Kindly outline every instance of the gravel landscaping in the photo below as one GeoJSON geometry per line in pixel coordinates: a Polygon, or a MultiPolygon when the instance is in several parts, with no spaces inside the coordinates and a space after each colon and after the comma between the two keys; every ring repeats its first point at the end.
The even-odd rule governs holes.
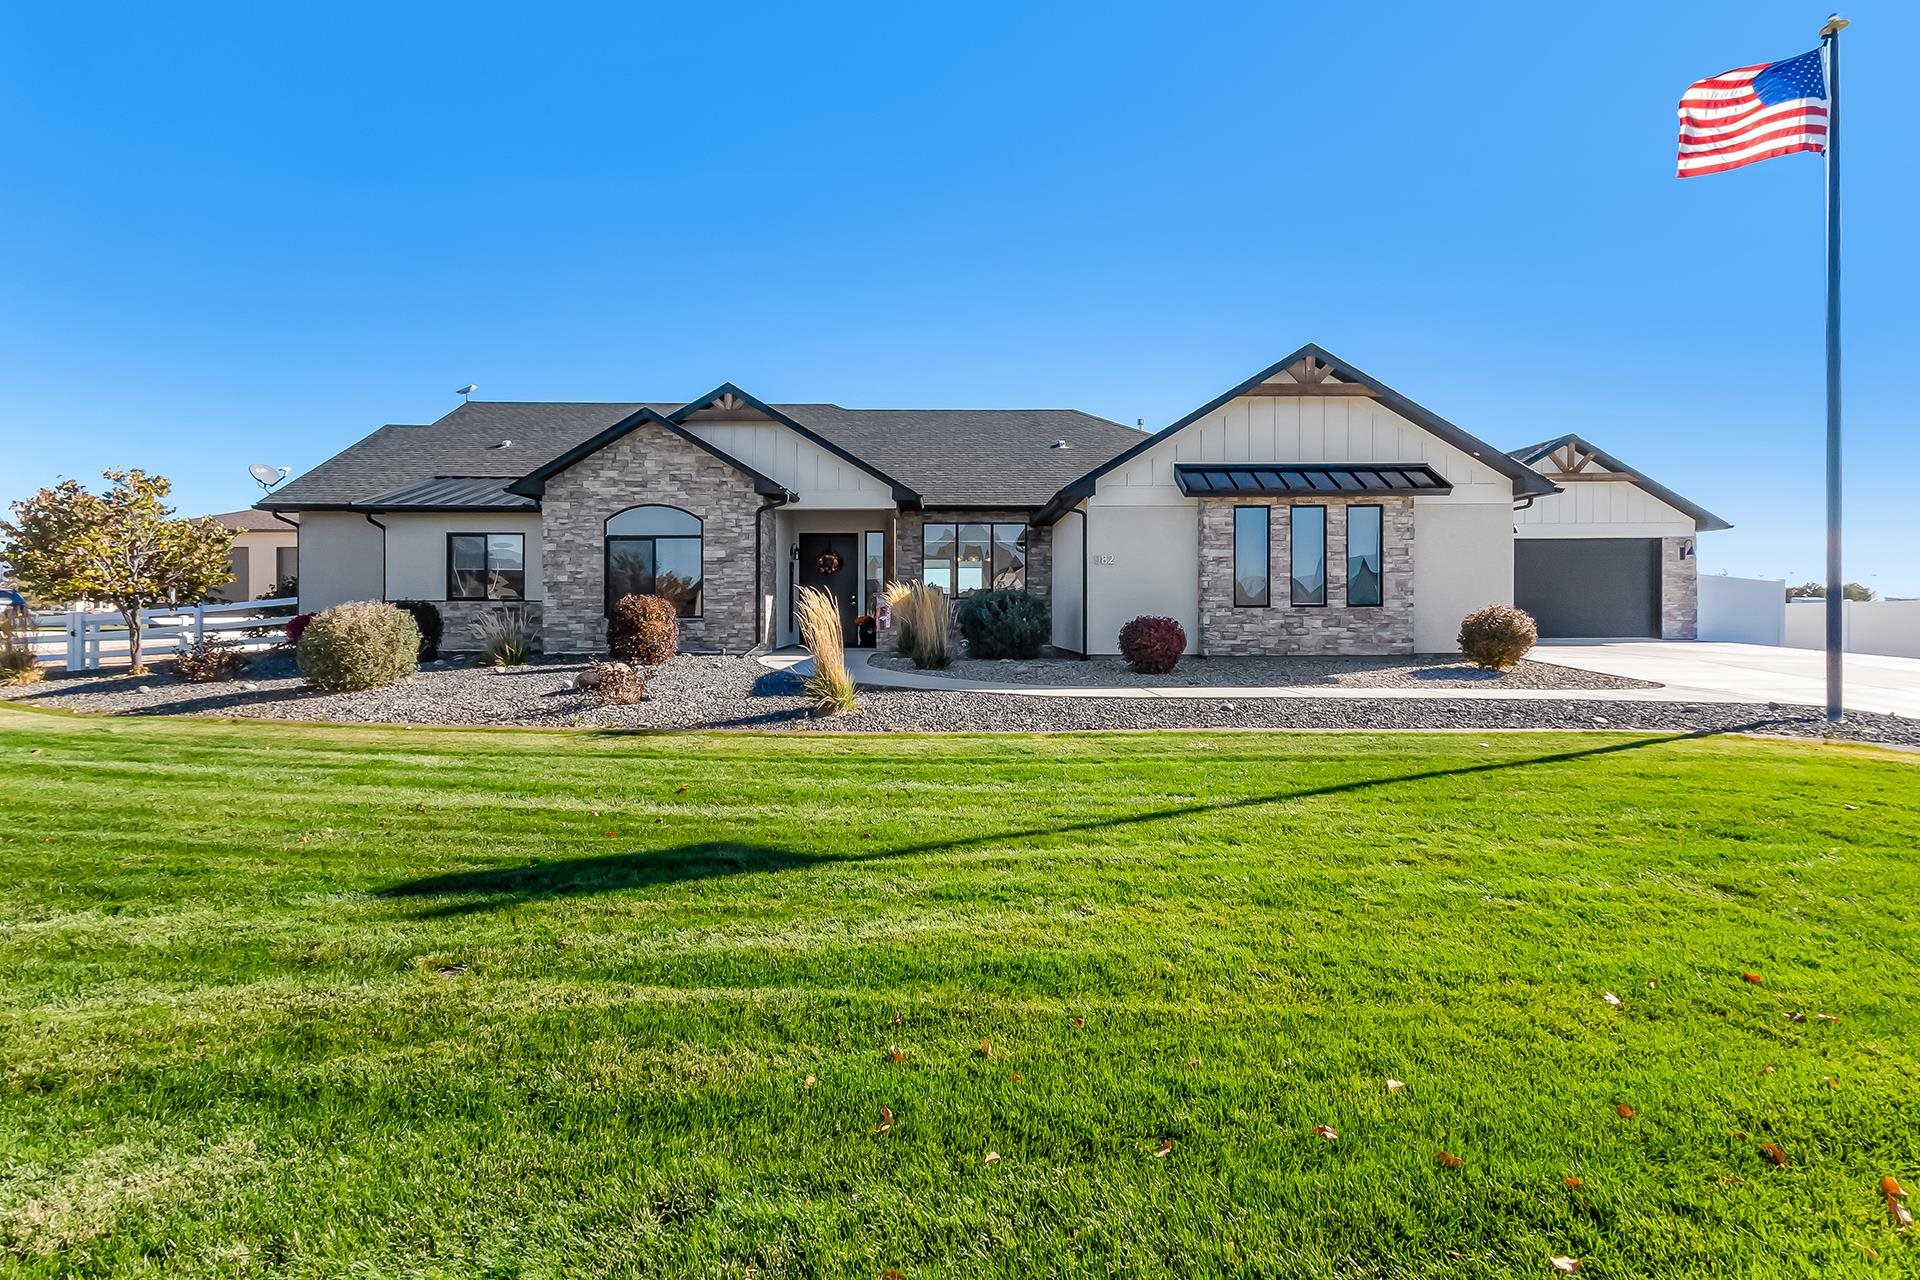
{"type": "Polygon", "coordinates": [[[744,658],[683,655],[648,671],[648,697],[636,706],[599,707],[571,684],[586,664],[556,660],[497,670],[463,662],[435,664],[393,688],[349,693],[319,693],[309,690],[286,656],[257,661],[247,681],[191,685],[159,672],[145,677],[110,675],[70,677],[0,690],[10,700],[66,711],[130,715],[185,715],[358,723],[654,729],[783,729],[846,732],[931,731],[938,732],[1181,729],[1596,729],[1676,731],[1745,731],[1920,746],[1920,720],[1859,713],[1831,734],[1815,708],[1740,704],[1545,699],[1231,699],[1054,698],[862,688],[857,712],[822,719],[809,714],[797,677],[744,658]]]}
{"type": "MultiPolygon", "coordinates": [[[[1136,674],[1120,658],[1005,660],[961,658],[942,670],[925,670],[919,674],[970,681],[1093,688],[1176,687],[1328,687],[1429,689],[1448,686],[1531,690],[1632,689],[1658,688],[1658,684],[1526,659],[1507,672],[1484,671],[1465,661],[1431,657],[1299,657],[1184,658],[1174,672],[1163,675],[1136,674]]],[[[870,657],[869,664],[894,670],[917,671],[909,659],[894,655],[870,657]]]]}

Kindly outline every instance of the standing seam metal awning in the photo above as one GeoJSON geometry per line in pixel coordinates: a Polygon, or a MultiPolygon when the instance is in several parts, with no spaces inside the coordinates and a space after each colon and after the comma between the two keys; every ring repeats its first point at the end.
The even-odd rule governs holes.
{"type": "Polygon", "coordinates": [[[1175,465],[1175,479],[1184,495],[1199,497],[1244,496],[1248,497],[1393,494],[1446,494],[1453,486],[1428,464],[1341,463],[1337,464],[1244,464],[1227,465],[1191,464],[1175,465]]]}

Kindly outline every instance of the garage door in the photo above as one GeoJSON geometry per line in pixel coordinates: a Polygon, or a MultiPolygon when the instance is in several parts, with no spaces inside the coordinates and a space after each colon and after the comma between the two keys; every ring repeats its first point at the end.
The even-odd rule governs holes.
{"type": "Polygon", "coordinates": [[[1515,603],[1533,615],[1543,638],[1659,637],[1660,631],[1660,540],[1654,539],[1519,539],[1515,541],[1515,603]]]}

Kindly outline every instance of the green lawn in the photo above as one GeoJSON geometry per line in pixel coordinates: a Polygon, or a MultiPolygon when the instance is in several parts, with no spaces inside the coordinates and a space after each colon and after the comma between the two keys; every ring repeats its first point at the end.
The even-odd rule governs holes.
{"type": "Polygon", "coordinates": [[[1550,1255],[1580,1256],[1582,1276],[1914,1274],[1920,1231],[1894,1232],[1877,1182],[1920,1183],[1920,761],[1862,748],[1638,735],[1161,735],[885,738],[407,731],[67,718],[0,710],[0,1272],[39,1275],[547,1276],[1548,1275],[1550,1255]]]}

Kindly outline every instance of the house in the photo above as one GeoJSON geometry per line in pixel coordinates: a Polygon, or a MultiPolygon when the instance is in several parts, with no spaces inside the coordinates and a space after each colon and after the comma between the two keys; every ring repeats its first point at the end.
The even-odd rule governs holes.
{"type": "Polygon", "coordinates": [[[211,599],[235,602],[269,598],[276,585],[298,578],[298,516],[251,509],[217,514],[211,517],[235,534],[229,553],[230,578],[209,593],[211,599]]]}
{"type": "Polygon", "coordinates": [[[1120,626],[1138,614],[1170,615],[1185,627],[1195,654],[1388,654],[1453,651],[1461,616],[1490,602],[1536,599],[1559,631],[1692,638],[1694,623],[1692,536],[1725,523],[1574,437],[1507,454],[1314,345],[1292,353],[1151,436],[1077,410],[881,410],[764,402],[730,383],[685,403],[467,402],[430,426],[386,425],[260,502],[264,510],[299,514],[302,611],[360,598],[434,600],[446,615],[450,640],[482,613],[521,601],[551,653],[602,649],[608,606],[626,592],[662,594],[678,603],[686,648],[733,651],[795,643],[794,593],[806,585],[832,590],[851,625],[892,579],[932,582],[959,596],[988,585],[1019,587],[1051,601],[1054,645],[1071,653],[1115,653],[1120,626]]]}

